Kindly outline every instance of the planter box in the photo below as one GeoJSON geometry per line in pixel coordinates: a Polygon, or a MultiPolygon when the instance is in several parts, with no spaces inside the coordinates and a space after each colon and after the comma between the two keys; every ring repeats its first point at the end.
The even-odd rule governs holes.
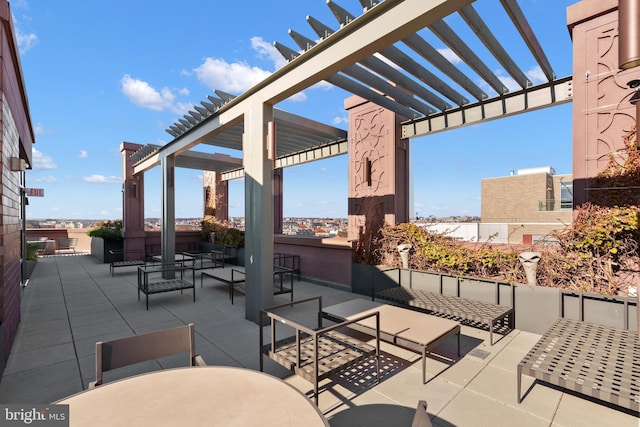
{"type": "MultiPolygon", "coordinates": [[[[564,317],[580,320],[582,315],[585,321],[622,328],[627,325],[630,330],[638,330],[637,300],[633,299],[565,291],[555,288],[518,284],[513,286],[513,295],[515,314],[515,329],[542,334],[561,316],[561,307],[564,306],[564,317]]],[[[458,282],[460,286],[460,297],[495,303],[497,297],[500,305],[511,306],[511,287],[506,283],[483,279],[459,276],[452,276],[425,271],[358,264],[352,264],[352,292],[370,296],[373,282],[376,292],[400,285],[438,293],[442,285],[442,293],[448,295],[456,295],[458,282]]]]}
{"type": "Polygon", "coordinates": [[[203,242],[199,242],[199,250],[202,252],[209,252],[213,250],[224,251],[227,258],[227,261],[235,265],[241,266],[245,266],[245,255],[244,247],[236,247],[228,246],[217,243],[203,242]]]}
{"type": "Polygon", "coordinates": [[[94,256],[104,263],[109,263],[112,261],[111,257],[110,250],[123,250],[124,244],[124,240],[106,240],[102,238],[96,237],[91,237],[91,255],[94,256]]]}
{"type": "Polygon", "coordinates": [[[23,280],[29,279],[35,268],[37,264],[37,261],[33,260],[23,260],[22,263],[22,274],[23,280]]]}

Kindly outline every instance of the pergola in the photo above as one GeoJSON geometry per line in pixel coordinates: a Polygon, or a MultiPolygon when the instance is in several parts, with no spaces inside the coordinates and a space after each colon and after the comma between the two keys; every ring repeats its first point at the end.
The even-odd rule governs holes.
{"type": "Polygon", "coordinates": [[[287,60],[287,64],[253,87],[236,97],[218,90],[167,130],[174,139],[164,146],[149,146],[136,153],[135,175],[157,166],[161,166],[163,187],[162,256],[164,261],[173,260],[175,253],[175,226],[173,168],[181,167],[218,171],[226,180],[245,174],[246,318],[257,321],[259,311],[273,302],[271,285],[274,232],[272,186],[273,169],[347,153],[347,132],[276,109],[274,105],[321,81],[326,81],[406,118],[402,125],[402,138],[410,138],[572,101],[572,76],[558,78],[516,0],[499,0],[509,20],[500,25],[513,25],[547,81],[534,84],[517,64],[473,5],[474,0],[360,0],[364,12],[357,18],[333,1],[326,2],[338,22],[336,29],[309,16],[307,21],[316,38],[312,39],[290,29],[289,34],[298,49],[276,42],[275,46],[287,60]],[[490,58],[482,57],[443,19],[452,14],[458,14],[490,54],[490,58]],[[200,143],[242,150],[242,159],[193,151],[200,143]],[[433,34],[457,55],[464,67],[449,61],[426,39],[433,34]],[[487,62],[496,60],[518,86],[515,90],[507,87],[487,62]]]}

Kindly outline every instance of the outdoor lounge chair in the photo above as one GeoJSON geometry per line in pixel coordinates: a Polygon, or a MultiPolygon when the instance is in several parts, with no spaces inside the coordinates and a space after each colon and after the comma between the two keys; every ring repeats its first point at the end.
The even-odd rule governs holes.
{"type": "Polygon", "coordinates": [[[182,326],[110,341],[96,343],[96,380],[88,385],[90,389],[103,384],[103,372],[146,361],[181,353],[189,353],[190,366],[205,366],[206,364],[200,356],[195,354],[195,344],[193,323],[182,326]]]}
{"type": "Polygon", "coordinates": [[[376,382],[380,382],[380,317],[378,312],[370,313],[337,323],[330,326],[324,326],[322,316],[322,297],[314,297],[268,308],[261,311],[259,320],[260,330],[260,372],[264,369],[263,357],[266,356],[305,379],[313,385],[314,402],[318,405],[319,381],[350,368],[352,374],[363,361],[363,367],[375,365],[376,382]],[[375,345],[371,345],[337,330],[367,318],[375,318],[375,345]],[[317,309],[305,311],[314,324],[302,325],[307,321],[292,320],[300,314],[298,305],[317,301],[317,309]],[[276,325],[285,325],[295,330],[295,336],[278,340],[276,334],[276,325]],[[270,323],[270,343],[264,343],[264,326],[270,323]]]}

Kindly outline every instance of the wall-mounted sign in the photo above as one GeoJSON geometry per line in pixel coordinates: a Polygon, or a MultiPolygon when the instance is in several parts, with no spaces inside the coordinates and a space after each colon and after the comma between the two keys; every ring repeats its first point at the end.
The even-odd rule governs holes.
{"type": "Polygon", "coordinates": [[[44,189],[38,188],[26,188],[25,190],[26,196],[31,197],[44,197],[44,189]]]}

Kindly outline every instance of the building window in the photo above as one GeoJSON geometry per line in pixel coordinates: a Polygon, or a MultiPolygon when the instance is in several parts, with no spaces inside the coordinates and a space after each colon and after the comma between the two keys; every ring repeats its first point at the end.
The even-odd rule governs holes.
{"type": "Polygon", "coordinates": [[[560,182],[561,188],[561,209],[573,209],[573,182],[560,182]]]}

